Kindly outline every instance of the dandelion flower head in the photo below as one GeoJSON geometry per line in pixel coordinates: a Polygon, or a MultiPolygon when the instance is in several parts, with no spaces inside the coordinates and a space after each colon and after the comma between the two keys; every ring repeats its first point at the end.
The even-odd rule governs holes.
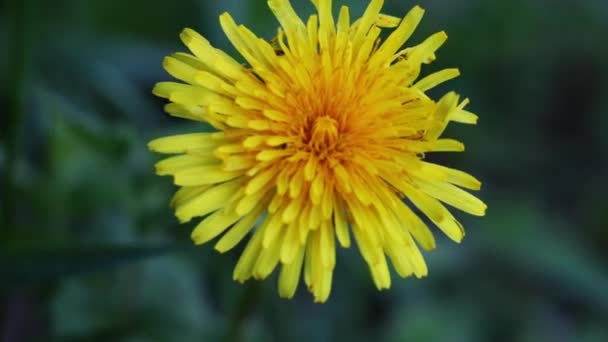
{"type": "Polygon", "coordinates": [[[152,93],[170,101],[165,108],[170,115],[211,124],[217,131],[185,134],[156,139],[149,143],[150,150],[173,155],[155,164],[158,175],[171,175],[179,188],[171,203],[179,220],[185,222],[199,218],[191,238],[198,245],[219,237],[214,248],[223,254],[250,236],[233,273],[234,279],[242,282],[250,278],[264,279],[279,267],[278,288],[279,296],[292,298],[302,277],[317,303],[326,301],[331,291],[333,271],[336,263],[336,246],[348,247],[355,241],[378,290],[391,287],[389,261],[399,276],[426,277],[427,267],[419,248],[430,250],[435,248],[435,237],[421,216],[425,216],[453,241],[460,242],[464,235],[463,227],[446,208],[446,204],[473,215],[484,216],[486,205],[463,189],[478,190],[481,183],[467,173],[425,161],[425,153],[464,151],[463,143],[440,137],[450,121],[475,124],[478,117],[464,109],[468,102],[451,91],[436,102],[425,94],[428,90],[459,75],[458,69],[445,69],[420,78],[421,66],[435,61],[435,53],[448,37],[444,32],[435,33],[417,45],[403,47],[425,13],[420,7],[413,7],[403,19],[381,14],[382,0],[371,0],[360,19],[351,20],[349,8],[342,5],[337,18],[332,15],[332,0],[312,0],[317,12],[303,22],[287,0],[269,0],[268,5],[280,24],[276,38],[269,41],[259,37],[225,13],[220,16],[221,28],[246,63],[240,63],[191,29],[185,29],[179,37],[192,53],[175,53],[164,60],[164,68],[180,82],[160,82],[152,93]],[[391,29],[385,40],[379,39],[382,29],[391,29]]]}

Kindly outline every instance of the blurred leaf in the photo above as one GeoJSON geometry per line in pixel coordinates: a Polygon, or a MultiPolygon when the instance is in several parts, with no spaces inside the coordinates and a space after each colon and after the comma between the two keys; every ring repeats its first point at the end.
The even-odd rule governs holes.
{"type": "Polygon", "coordinates": [[[491,210],[485,222],[488,227],[492,227],[491,231],[478,232],[485,235],[485,247],[489,253],[512,268],[541,281],[562,296],[575,298],[580,302],[586,302],[589,306],[608,313],[608,268],[590,252],[585,244],[570,235],[575,227],[571,227],[564,221],[559,219],[559,214],[554,214],[550,217],[545,214],[534,201],[514,198],[507,202],[495,202],[495,210],[491,210]]]}
{"type": "Polygon", "coordinates": [[[86,246],[62,245],[29,245],[11,246],[0,250],[0,270],[2,270],[2,282],[0,287],[9,287],[20,286],[34,282],[54,279],[67,276],[102,270],[122,265],[126,263],[188,249],[185,245],[177,244],[170,245],[166,244],[154,246],[114,245],[90,245],[86,246]]]}
{"type": "Polygon", "coordinates": [[[479,329],[472,329],[480,324],[481,318],[473,303],[459,302],[449,302],[449,305],[439,305],[435,303],[429,303],[423,306],[412,306],[400,308],[396,313],[389,326],[386,330],[386,341],[436,341],[455,342],[476,341],[480,340],[479,335],[479,329]]]}
{"type": "Polygon", "coordinates": [[[187,341],[218,340],[207,336],[217,334],[225,324],[223,316],[214,314],[208,301],[202,293],[196,281],[202,278],[196,271],[200,265],[176,253],[152,260],[148,260],[98,275],[90,275],[68,279],[60,282],[56,295],[51,304],[53,315],[53,324],[56,334],[67,340],[92,340],[95,336],[100,341],[116,340],[125,341],[187,341]]]}

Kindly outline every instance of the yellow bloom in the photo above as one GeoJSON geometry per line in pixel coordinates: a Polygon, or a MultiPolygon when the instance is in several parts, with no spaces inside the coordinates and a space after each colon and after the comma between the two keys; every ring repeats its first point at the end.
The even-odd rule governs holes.
{"type": "Polygon", "coordinates": [[[429,89],[460,74],[457,69],[446,69],[417,80],[422,65],[434,61],[436,51],[448,37],[444,32],[434,34],[416,46],[401,49],[423,16],[421,7],[415,7],[402,19],[380,14],[383,0],[372,0],[361,18],[351,22],[348,7],[343,6],[335,23],[330,0],[312,0],[318,12],[303,23],[287,0],[269,0],[268,5],[280,23],[277,38],[269,43],[243,26],[238,26],[227,12],[220,16],[220,23],[227,37],[246,61],[245,65],[239,63],[191,29],[184,29],[180,38],[193,54],[177,53],[164,59],[164,67],[170,74],[185,83],[160,82],[152,92],[171,101],[164,109],[173,116],[209,123],[219,131],[212,133],[194,133],[156,139],[148,144],[152,151],[177,155],[158,162],[155,169],[159,175],[172,175],[179,189],[171,202],[181,223],[196,217],[204,217],[191,234],[195,244],[202,244],[223,234],[215,246],[220,253],[230,250],[250,232],[254,231],[234,271],[234,279],[242,282],[250,278],[265,279],[280,264],[278,284],[280,297],[293,297],[302,272],[306,284],[317,302],[325,302],[329,296],[336,257],[336,240],[343,247],[350,247],[352,234],[379,290],[391,286],[387,255],[400,277],[427,275],[427,267],[417,245],[428,251],[436,246],[430,230],[403,200],[408,199],[453,241],[460,242],[464,235],[464,229],[441,202],[474,215],[483,216],[487,205],[460,188],[479,190],[480,182],[466,173],[424,161],[423,157],[426,152],[464,151],[462,142],[439,138],[449,121],[476,124],[477,116],[463,109],[469,100],[460,101],[456,93],[448,93],[436,103],[424,93],[429,89]],[[379,38],[381,28],[395,28],[383,43],[379,38]],[[264,220],[254,229],[260,217],[264,220]]]}

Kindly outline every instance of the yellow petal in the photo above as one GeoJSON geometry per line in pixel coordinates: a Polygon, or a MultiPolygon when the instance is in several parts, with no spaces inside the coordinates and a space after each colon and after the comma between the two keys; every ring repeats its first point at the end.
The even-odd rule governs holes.
{"type": "Polygon", "coordinates": [[[205,108],[198,106],[185,105],[174,103],[170,103],[164,106],[164,111],[171,115],[175,117],[197,121],[205,121],[209,123],[216,128],[221,129],[221,124],[215,121],[205,108]]]}
{"type": "Polygon", "coordinates": [[[276,244],[276,242],[279,237],[279,235],[283,235],[284,229],[285,226],[281,220],[281,210],[275,214],[269,215],[270,219],[266,227],[263,242],[263,248],[267,249],[276,244]]]}
{"type": "Polygon", "coordinates": [[[195,68],[191,65],[183,61],[172,56],[164,57],[163,66],[165,70],[174,77],[187,83],[194,84],[195,82],[194,78],[199,70],[195,68]]]}
{"type": "Polygon", "coordinates": [[[446,127],[449,121],[450,113],[454,111],[458,103],[459,97],[454,92],[450,92],[441,98],[441,99],[437,104],[436,109],[433,114],[429,117],[430,125],[425,135],[427,140],[433,140],[438,138],[442,134],[446,127]]]}
{"type": "Polygon", "coordinates": [[[260,161],[273,161],[282,157],[286,156],[290,154],[290,152],[285,150],[279,149],[274,149],[272,150],[268,149],[260,152],[256,155],[256,159],[260,161]]]}
{"type": "Polygon", "coordinates": [[[149,149],[155,152],[162,153],[184,153],[190,150],[209,149],[215,148],[218,144],[218,140],[214,139],[212,133],[193,133],[189,134],[185,134],[165,137],[152,140],[148,145],[149,149]]]}
{"type": "Polygon", "coordinates": [[[323,191],[324,189],[324,184],[323,180],[324,178],[324,174],[319,172],[315,178],[314,179],[310,187],[310,198],[314,205],[318,205],[321,203],[323,191]]]}
{"type": "Polygon", "coordinates": [[[436,243],[433,234],[423,221],[415,214],[411,210],[406,204],[400,201],[400,205],[395,212],[403,223],[408,231],[409,231],[420,245],[426,250],[432,250],[436,248],[436,243]]]}
{"type": "Polygon", "coordinates": [[[299,235],[300,241],[303,245],[308,237],[309,230],[309,227],[308,222],[311,222],[310,217],[312,209],[312,204],[309,202],[304,205],[304,207],[299,216],[298,222],[299,228],[299,235]]]}
{"type": "Polygon", "coordinates": [[[359,224],[353,224],[352,227],[352,231],[358,246],[360,252],[363,257],[368,264],[372,264],[376,263],[381,256],[382,251],[380,246],[377,242],[372,240],[370,234],[366,234],[365,229],[359,228],[359,224]]]}
{"type": "Polygon", "coordinates": [[[174,184],[182,186],[193,186],[219,183],[234,179],[242,175],[242,171],[224,171],[221,165],[203,165],[205,166],[200,166],[183,169],[174,173],[174,184]]]}
{"type": "Polygon", "coordinates": [[[334,210],[334,222],[336,233],[338,240],[342,247],[350,247],[350,235],[348,229],[348,224],[345,211],[342,200],[337,200],[336,206],[334,210]]]}
{"type": "Polygon", "coordinates": [[[317,9],[319,14],[319,22],[320,26],[319,31],[319,38],[321,49],[326,50],[326,51],[332,48],[329,45],[335,35],[335,26],[332,11],[332,0],[319,0],[317,5],[317,9]]]}
{"type": "Polygon", "coordinates": [[[464,144],[460,142],[453,139],[439,139],[430,144],[429,143],[429,147],[428,152],[463,152],[465,149],[464,144]]]}
{"type": "Polygon", "coordinates": [[[419,187],[423,191],[431,196],[441,200],[441,201],[472,215],[480,216],[484,216],[487,206],[479,199],[467,192],[449,183],[427,181],[420,179],[416,179],[415,182],[419,187]]]}
{"type": "Polygon", "coordinates": [[[250,195],[260,190],[274,178],[279,171],[279,167],[272,167],[257,175],[250,180],[246,187],[245,194],[250,195]]]}
{"type": "Polygon", "coordinates": [[[239,214],[243,215],[247,213],[252,210],[255,206],[259,204],[259,201],[271,190],[271,185],[266,185],[261,189],[249,195],[245,195],[242,199],[240,199],[235,210],[239,214]]]}
{"type": "Polygon", "coordinates": [[[335,180],[336,180],[338,184],[340,189],[346,194],[350,194],[352,191],[351,182],[352,182],[349,175],[345,169],[341,164],[336,164],[333,168],[333,170],[335,174],[335,180]]]}
{"type": "Polygon", "coordinates": [[[382,65],[388,66],[390,64],[392,57],[397,51],[409,38],[423,17],[424,11],[421,7],[416,6],[411,9],[399,25],[398,28],[394,30],[374,55],[370,63],[373,69],[374,67],[382,65]]]}
{"type": "Polygon", "coordinates": [[[327,269],[321,269],[318,279],[318,286],[313,288],[314,303],[322,303],[326,302],[329,297],[331,290],[332,284],[333,270],[327,269]]]}
{"type": "Polygon", "coordinates": [[[189,200],[182,203],[176,204],[175,213],[181,223],[189,221],[192,218],[198,216],[203,216],[212,212],[224,206],[226,201],[236,192],[241,185],[242,181],[239,178],[231,181],[214,186],[207,189],[189,200]]]}
{"type": "Polygon", "coordinates": [[[226,230],[231,225],[235,223],[241,216],[235,213],[227,213],[223,210],[219,210],[202,220],[193,231],[191,237],[195,244],[202,244],[214,238],[226,230]]]}
{"type": "Polygon", "coordinates": [[[454,111],[450,119],[456,122],[468,124],[476,124],[478,120],[478,116],[477,115],[472,113],[465,110],[457,110],[459,111],[454,111]]]}
{"type": "Polygon", "coordinates": [[[271,10],[285,31],[289,41],[292,42],[304,41],[306,29],[304,24],[291,5],[289,0],[268,0],[268,5],[271,10]]]}
{"type": "Polygon", "coordinates": [[[267,247],[263,247],[257,259],[253,270],[253,274],[256,279],[264,279],[270,275],[279,263],[280,255],[280,247],[282,238],[279,238],[272,244],[267,247]]]}
{"type": "Polygon", "coordinates": [[[251,156],[247,155],[235,155],[227,157],[223,158],[222,170],[227,171],[233,171],[246,170],[252,168],[256,163],[255,158],[251,156]]]}
{"type": "Polygon", "coordinates": [[[208,68],[218,75],[229,79],[236,80],[243,77],[244,67],[230,57],[225,53],[212,47],[206,39],[192,29],[187,28],[179,35],[183,42],[198,59],[208,68]]]}
{"type": "Polygon", "coordinates": [[[375,23],[380,14],[380,11],[384,3],[384,0],[372,0],[368,5],[357,25],[357,29],[351,38],[353,42],[353,48],[358,50],[363,41],[366,37],[366,32],[367,34],[375,23]]]}
{"type": "Polygon", "coordinates": [[[313,241],[312,233],[307,239],[305,245],[306,246],[304,266],[304,279],[305,283],[310,290],[313,285],[313,255],[315,251],[315,247],[313,241]]]}
{"type": "Polygon", "coordinates": [[[289,184],[289,194],[291,198],[295,198],[300,195],[304,182],[304,171],[301,169],[296,172],[296,173],[291,180],[289,184]]]}
{"type": "Polygon", "coordinates": [[[455,78],[460,75],[460,71],[454,67],[450,69],[444,69],[440,71],[431,74],[416,82],[414,86],[422,91],[426,91],[435,87],[440,84],[455,78]]]}
{"type": "Polygon", "coordinates": [[[174,174],[182,170],[195,167],[202,166],[209,166],[209,164],[215,164],[219,161],[215,157],[211,156],[189,155],[180,155],[161,160],[155,164],[155,170],[158,175],[167,175],[174,174]]]}
{"type": "Polygon", "coordinates": [[[307,31],[308,35],[309,45],[311,49],[315,50],[317,49],[318,39],[318,16],[316,15],[311,15],[307,23],[307,31]]]}
{"type": "Polygon", "coordinates": [[[304,168],[304,175],[306,180],[308,181],[312,181],[317,171],[318,162],[317,158],[313,155],[310,155],[306,164],[304,168]]]}
{"type": "Polygon", "coordinates": [[[211,185],[202,185],[204,186],[185,187],[181,187],[174,195],[170,203],[171,207],[175,207],[180,205],[186,202],[199,195],[211,187],[211,185]]]}
{"type": "Polygon", "coordinates": [[[335,248],[334,233],[333,228],[330,221],[324,221],[320,227],[320,243],[321,255],[322,263],[325,268],[329,268],[333,269],[335,265],[335,248]]]}
{"type": "Polygon", "coordinates": [[[326,186],[325,186],[321,202],[321,210],[323,218],[323,219],[327,220],[331,219],[335,200],[333,189],[332,185],[328,185],[326,186]]]}
{"type": "Polygon", "coordinates": [[[380,14],[377,21],[376,20],[376,25],[383,28],[392,28],[397,27],[402,20],[402,18],[397,17],[384,14],[380,14]]]}
{"type": "Polygon", "coordinates": [[[299,246],[295,252],[295,255],[290,263],[284,263],[282,266],[278,281],[279,295],[283,298],[292,298],[295,294],[300,277],[304,256],[305,247],[299,246]]]}
{"type": "Polygon", "coordinates": [[[286,229],[285,234],[281,247],[281,252],[280,259],[283,264],[288,264],[292,263],[302,247],[299,241],[298,235],[299,227],[296,220],[290,224],[286,229]]]}
{"type": "Polygon", "coordinates": [[[370,265],[370,270],[375,284],[378,290],[389,289],[391,285],[390,271],[389,271],[385,256],[383,253],[377,264],[370,265]]]}
{"type": "Polygon", "coordinates": [[[288,199],[284,196],[276,192],[268,206],[268,212],[271,213],[275,213],[279,208],[283,208],[287,205],[288,199]]]}
{"type": "Polygon", "coordinates": [[[435,172],[445,174],[445,180],[451,183],[467,189],[475,190],[479,190],[481,186],[481,182],[474,177],[465,172],[435,164],[431,163],[423,162],[425,170],[430,170],[431,172],[435,172]]]}
{"type": "Polygon", "coordinates": [[[241,255],[233,272],[233,279],[238,281],[242,283],[243,282],[251,277],[262,247],[261,245],[264,232],[263,231],[263,227],[259,227],[261,228],[255,233],[248,243],[245,249],[241,255]]]}
{"type": "Polygon", "coordinates": [[[283,211],[282,219],[284,223],[290,223],[296,220],[297,216],[303,208],[304,204],[305,196],[300,196],[298,197],[290,200],[284,212],[283,211]]]}
{"type": "Polygon", "coordinates": [[[413,242],[407,245],[404,250],[408,260],[412,266],[415,274],[417,278],[421,278],[428,275],[428,269],[424,259],[417,246],[413,242]]]}
{"type": "Polygon", "coordinates": [[[386,247],[386,252],[390,259],[395,269],[400,277],[405,278],[409,276],[413,273],[413,268],[410,262],[407,257],[407,254],[403,250],[402,246],[395,244],[389,242],[386,247]]]}
{"type": "Polygon", "coordinates": [[[314,230],[318,228],[322,221],[321,209],[320,206],[314,205],[311,206],[311,207],[308,224],[308,228],[314,230]]]}
{"type": "Polygon", "coordinates": [[[218,252],[223,253],[231,249],[239,243],[253,227],[265,210],[265,204],[263,200],[263,202],[247,214],[226,233],[218,242],[215,246],[215,248],[218,252]]]}
{"type": "Polygon", "coordinates": [[[439,201],[408,184],[402,184],[401,190],[405,193],[408,198],[435,224],[450,238],[456,242],[460,242],[464,236],[464,231],[462,227],[439,201]]]}
{"type": "Polygon", "coordinates": [[[417,64],[422,63],[428,63],[434,60],[434,54],[438,48],[442,46],[447,39],[447,35],[445,32],[441,31],[430,36],[422,43],[413,48],[411,53],[408,58],[408,62],[417,64]]]}

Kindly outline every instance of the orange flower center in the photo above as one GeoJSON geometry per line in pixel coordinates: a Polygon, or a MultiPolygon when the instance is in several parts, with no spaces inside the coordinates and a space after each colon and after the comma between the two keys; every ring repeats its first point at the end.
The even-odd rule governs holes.
{"type": "Polygon", "coordinates": [[[315,119],[312,127],[310,138],[310,145],[315,152],[322,153],[332,149],[337,142],[338,136],[338,122],[333,118],[327,115],[325,115],[315,119]]]}

